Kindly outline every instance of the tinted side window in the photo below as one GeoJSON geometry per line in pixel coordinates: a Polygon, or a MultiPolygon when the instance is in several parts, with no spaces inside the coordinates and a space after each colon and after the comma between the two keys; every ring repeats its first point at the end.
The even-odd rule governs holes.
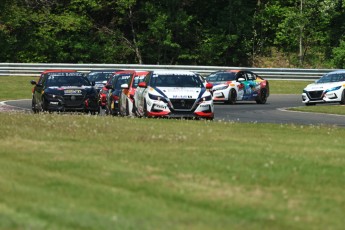
{"type": "Polygon", "coordinates": [[[255,78],[254,74],[250,73],[245,74],[247,75],[247,80],[255,80],[255,78]]]}

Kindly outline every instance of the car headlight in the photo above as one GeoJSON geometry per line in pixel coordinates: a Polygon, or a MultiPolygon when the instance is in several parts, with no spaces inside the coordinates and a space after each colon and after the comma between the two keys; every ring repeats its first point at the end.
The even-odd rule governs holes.
{"type": "Polygon", "coordinates": [[[340,86],[336,86],[338,87],[334,87],[330,89],[328,89],[324,92],[327,92],[325,93],[338,90],[342,87],[340,86]]]}
{"type": "Polygon", "coordinates": [[[212,96],[210,95],[203,97],[199,99],[199,103],[201,103],[205,101],[211,101],[212,100],[212,96]]]}
{"type": "Polygon", "coordinates": [[[48,93],[44,93],[44,94],[47,99],[56,99],[61,97],[61,96],[53,94],[48,93]]]}
{"type": "Polygon", "coordinates": [[[228,88],[229,86],[230,85],[226,85],[222,86],[218,88],[214,89],[215,91],[220,90],[224,90],[228,88]]]}
{"type": "Polygon", "coordinates": [[[107,89],[103,89],[103,87],[100,91],[101,94],[107,94],[108,92],[108,90],[107,89]]]}
{"type": "Polygon", "coordinates": [[[164,101],[162,102],[168,103],[168,100],[165,98],[161,96],[150,94],[148,94],[149,98],[153,100],[164,101]]]}

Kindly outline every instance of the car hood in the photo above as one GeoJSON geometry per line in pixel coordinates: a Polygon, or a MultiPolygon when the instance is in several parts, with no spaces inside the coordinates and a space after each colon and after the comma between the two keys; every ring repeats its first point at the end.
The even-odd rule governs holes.
{"type": "Polygon", "coordinates": [[[195,99],[199,98],[201,94],[205,93],[205,88],[201,88],[177,87],[156,87],[151,89],[151,91],[155,91],[164,96],[165,96],[170,99],[195,99]]]}
{"type": "Polygon", "coordinates": [[[95,88],[100,89],[104,87],[106,85],[107,81],[98,81],[96,82],[95,83],[95,88]]]}
{"type": "Polygon", "coordinates": [[[345,85],[345,83],[343,82],[333,82],[331,83],[317,83],[309,84],[304,90],[308,91],[312,91],[325,90],[335,87],[345,85]]]}
{"type": "Polygon", "coordinates": [[[74,86],[63,86],[61,87],[49,87],[45,89],[45,93],[50,93],[60,95],[83,95],[87,93],[89,93],[93,91],[93,87],[89,86],[84,86],[80,87],[74,86]]]}

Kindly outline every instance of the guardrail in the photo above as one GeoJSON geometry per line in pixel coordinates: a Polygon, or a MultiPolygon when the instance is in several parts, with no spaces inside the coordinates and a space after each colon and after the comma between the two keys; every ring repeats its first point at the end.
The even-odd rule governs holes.
{"type": "Polygon", "coordinates": [[[197,72],[204,76],[218,70],[243,69],[251,70],[264,78],[270,80],[314,80],[318,79],[323,75],[328,72],[334,71],[336,69],[305,69],[283,68],[252,68],[236,67],[214,66],[197,66],[175,65],[149,65],[127,64],[66,64],[58,63],[54,64],[40,63],[0,63],[0,76],[38,76],[43,71],[49,69],[74,69],[86,73],[95,70],[100,70],[107,69],[111,70],[124,69],[147,70],[164,69],[174,69],[187,70],[197,72]]]}

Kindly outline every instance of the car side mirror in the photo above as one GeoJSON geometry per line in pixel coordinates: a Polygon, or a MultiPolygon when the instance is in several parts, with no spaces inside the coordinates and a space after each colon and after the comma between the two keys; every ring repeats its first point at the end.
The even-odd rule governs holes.
{"type": "Polygon", "coordinates": [[[147,88],[147,86],[146,82],[140,82],[138,85],[138,87],[145,88],[147,88]]]}
{"type": "Polygon", "coordinates": [[[245,81],[245,78],[241,78],[243,77],[237,79],[239,80],[236,81],[240,82],[245,81]]]}
{"type": "Polygon", "coordinates": [[[213,88],[213,84],[209,83],[206,83],[206,89],[212,89],[213,88]]]}
{"type": "Polygon", "coordinates": [[[36,85],[38,83],[34,80],[32,80],[29,82],[33,85],[36,85]]]}
{"type": "Polygon", "coordinates": [[[125,83],[126,84],[122,84],[121,86],[121,89],[129,89],[129,85],[125,83]]]}
{"type": "Polygon", "coordinates": [[[113,89],[113,86],[109,84],[105,85],[105,86],[109,91],[109,89],[113,89]]]}

